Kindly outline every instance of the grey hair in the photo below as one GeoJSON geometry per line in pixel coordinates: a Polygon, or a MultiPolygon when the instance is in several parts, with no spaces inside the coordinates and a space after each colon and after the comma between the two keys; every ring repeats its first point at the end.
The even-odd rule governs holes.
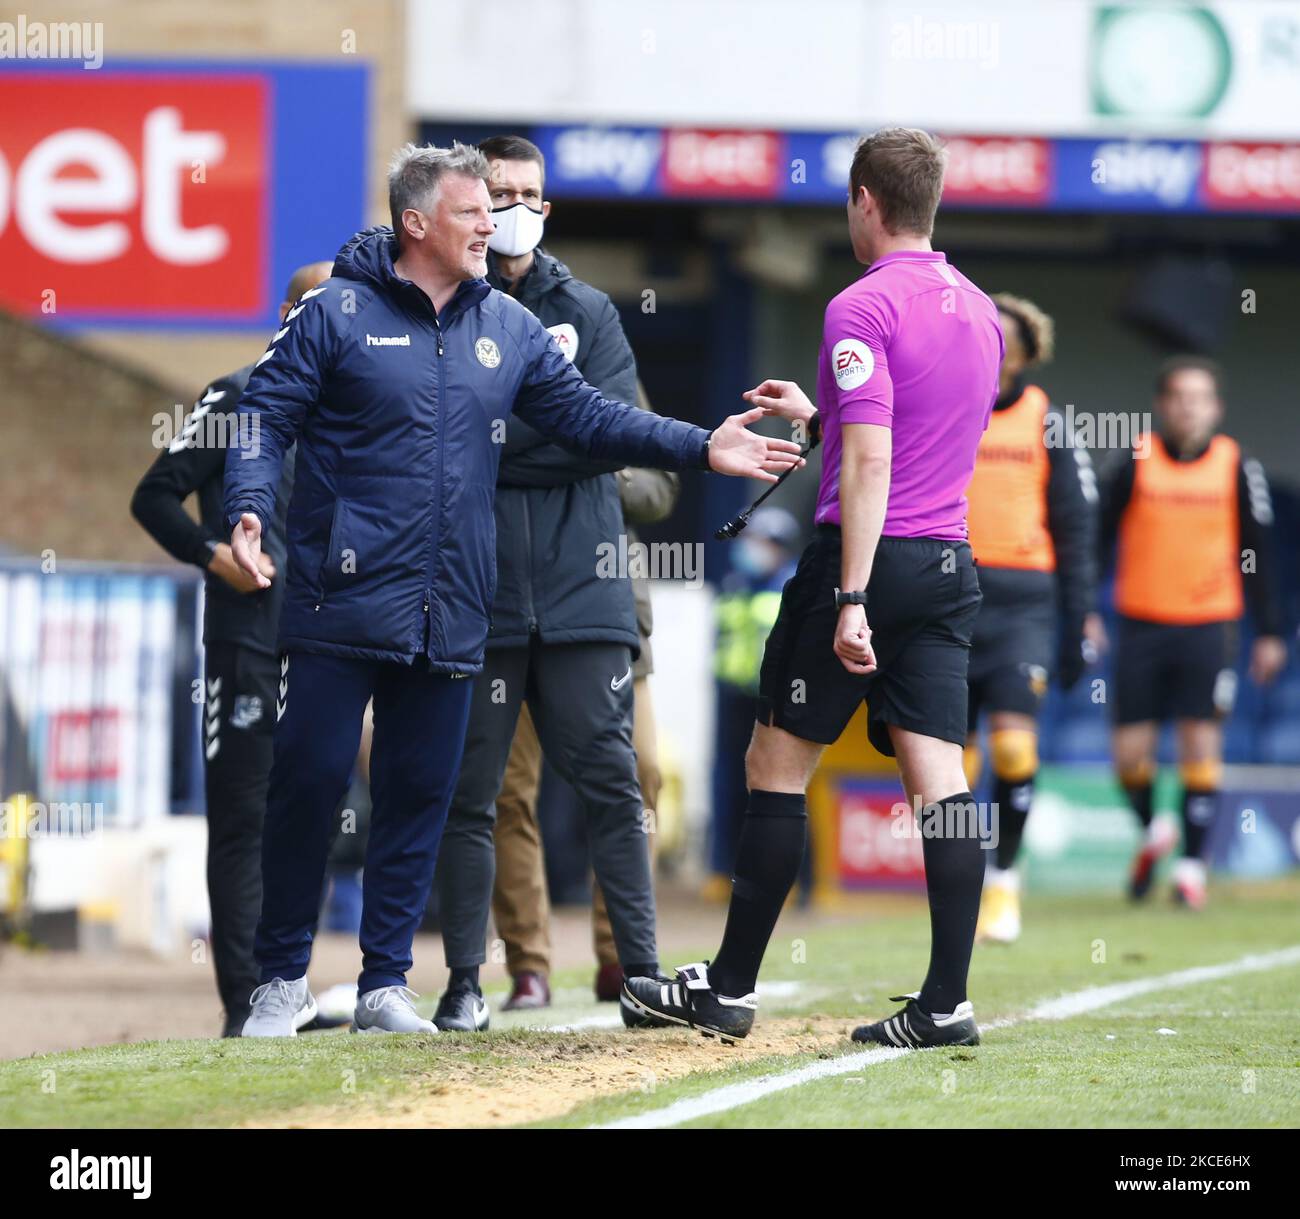
{"type": "Polygon", "coordinates": [[[402,234],[401,215],[408,207],[428,212],[432,206],[441,179],[448,174],[459,174],[478,178],[487,183],[489,175],[489,161],[477,148],[454,141],[450,148],[408,143],[395,153],[390,163],[388,178],[390,210],[394,232],[402,234]]]}

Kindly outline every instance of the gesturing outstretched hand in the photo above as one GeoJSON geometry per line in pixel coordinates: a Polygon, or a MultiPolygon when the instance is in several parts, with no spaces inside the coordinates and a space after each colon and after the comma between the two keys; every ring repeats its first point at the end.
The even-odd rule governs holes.
{"type": "Polygon", "coordinates": [[[716,472],[729,475],[754,478],[768,482],[776,482],[780,473],[806,464],[800,456],[800,447],[791,441],[764,436],[749,430],[748,425],[763,417],[766,411],[761,407],[756,407],[741,414],[730,416],[712,433],[709,450],[709,466],[716,472]]]}

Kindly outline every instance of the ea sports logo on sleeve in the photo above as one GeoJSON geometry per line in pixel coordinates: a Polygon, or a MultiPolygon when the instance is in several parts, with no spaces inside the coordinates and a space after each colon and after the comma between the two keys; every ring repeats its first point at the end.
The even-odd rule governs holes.
{"type": "Polygon", "coordinates": [[[501,363],[501,355],[499,349],[492,339],[484,337],[476,341],[474,350],[478,361],[486,368],[495,368],[501,363]]]}
{"type": "Polygon", "coordinates": [[[838,387],[842,390],[849,390],[859,387],[869,379],[874,369],[874,359],[870,350],[863,342],[853,339],[843,339],[835,344],[832,353],[832,366],[838,387]]]}

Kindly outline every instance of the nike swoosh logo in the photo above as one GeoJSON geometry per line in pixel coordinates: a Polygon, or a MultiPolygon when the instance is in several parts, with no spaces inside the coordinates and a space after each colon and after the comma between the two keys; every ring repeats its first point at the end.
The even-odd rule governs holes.
{"type": "Polygon", "coordinates": [[[622,678],[611,679],[610,688],[615,691],[619,691],[624,687],[631,676],[632,672],[630,665],[627,671],[622,678]]]}

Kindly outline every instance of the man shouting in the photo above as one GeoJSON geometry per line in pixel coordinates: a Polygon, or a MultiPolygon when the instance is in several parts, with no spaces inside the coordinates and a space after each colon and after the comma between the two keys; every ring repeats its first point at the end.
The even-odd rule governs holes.
{"type": "Polygon", "coordinates": [[[458,143],[449,149],[407,146],[395,156],[388,180],[393,227],[359,233],[339,253],[331,279],[301,298],[259,362],[238,408],[252,417],[251,444],[227,460],[225,504],[236,561],[258,581],[261,527],[271,516],[282,454],[298,440],[296,484],[288,521],[288,576],[281,622],[277,724],[263,845],[263,907],[254,945],[262,981],[253,994],[244,1036],[292,1036],[316,1011],[305,979],[328,849],[329,824],[355,757],[365,705],[373,697],[372,822],[364,878],[361,975],[353,1028],[365,1032],[435,1032],[415,1011],[406,981],[413,938],[430,888],[443,824],[459,768],[474,676],[481,668],[495,581],[493,502],[501,442],[510,413],[590,457],[671,469],[698,467],[770,481],[799,460],[797,446],[746,431],[761,409],[729,418],[714,433],[604,398],[583,380],[536,317],[485,282],[487,242],[494,232],[484,156],[458,143]]]}

